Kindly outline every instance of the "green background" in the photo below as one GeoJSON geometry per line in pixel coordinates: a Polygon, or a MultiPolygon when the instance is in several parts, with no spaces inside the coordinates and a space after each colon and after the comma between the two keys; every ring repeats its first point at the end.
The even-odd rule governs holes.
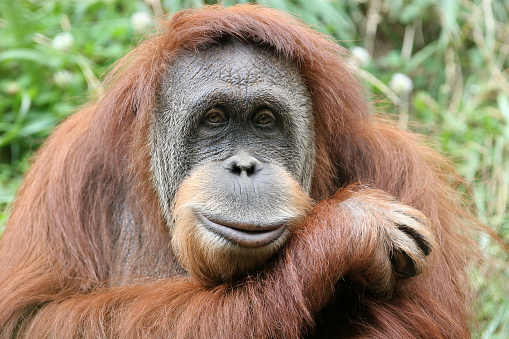
{"type": "MultiPolygon", "coordinates": [[[[427,135],[430,142],[453,160],[467,184],[461,190],[471,196],[481,220],[497,232],[506,245],[509,241],[509,59],[509,2],[504,0],[427,0],[415,1],[393,0],[274,0],[257,2],[292,12],[318,30],[333,36],[348,49],[358,51],[360,46],[369,58],[358,64],[360,77],[370,89],[378,108],[389,112],[401,126],[427,135]],[[391,89],[390,81],[395,73],[403,73],[412,80],[413,88],[409,95],[397,93],[391,89]]],[[[0,0],[0,234],[8,217],[8,206],[29,164],[30,157],[59,121],[78,109],[97,89],[106,70],[143,36],[143,32],[155,26],[155,19],[187,7],[216,3],[212,1],[146,0],[78,0],[0,0]],[[67,32],[67,43],[61,39],[63,32],[67,32]]],[[[493,263],[492,267],[478,267],[471,275],[480,301],[473,308],[477,317],[473,326],[475,338],[509,338],[508,268],[507,253],[488,236],[481,236],[478,241],[493,263]]],[[[224,5],[231,5],[234,1],[224,1],[224,5]]]]}

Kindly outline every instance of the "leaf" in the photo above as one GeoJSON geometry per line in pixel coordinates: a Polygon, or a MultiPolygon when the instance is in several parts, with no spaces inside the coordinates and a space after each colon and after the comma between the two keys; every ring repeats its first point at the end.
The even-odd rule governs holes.
{"type": "Polygon", "coordinates": [[[40,132],[49,130],[51,128],[57,123],[57,121],[54,117],[48,116],[44,116],[40,118],[32,121],[20,129],[19,134],[26,136],[33,135],[40,132]]]}
{"type": "Polygon", "coordinates": [[[505,128],[503,131],[504,136],[509,140],[509,99],[507,95],[506,95],[502,92],[500,92],[497,97],[497,104],[501,114],[505,120],[505,128]]]}
{"type": "Polygon", "coordinates": [[[497,97],[497,101],[498,107],[507,123],[509,123],[509,99],[507,95],[506,95],[502,92],[500,92],[497,97]]]}
{"type": "Polygon", "coordinates": [[[49,58],[44,54],[38,51],[33,49],[23,48],[13,49],[5,51],[0,53],[0,62],[16,60],[21,61],[29,61],[48,66],[52,66],[51,58],[49,58]]]}

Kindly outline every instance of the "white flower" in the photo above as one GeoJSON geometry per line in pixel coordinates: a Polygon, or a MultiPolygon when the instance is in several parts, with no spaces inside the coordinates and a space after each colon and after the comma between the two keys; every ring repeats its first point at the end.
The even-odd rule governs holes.
{"type": "Polygon", "coordinates": [[[394,73],[389,83],[389,86],[398,96],[407,95],[411,92],[413,88],[413,84],[411,79],[406,75],[401,73],[394,73]]]}
{"type": "Polygon", "coordinates": [[[18,82],[16,81],[12,81],[8,83],[6,90],[7,94],[12,96],[18,94],[20,90],[20,86],[18,82]]]}
{"type": "Polygon", "coordinates": [[[54,74],[54,81],[59,87],[63,88],[65,87],[72,81],[73,77],[72,73],[67,70],[60,70],[54,74]]]}
{"type": "Polygon", "coordinates": [[[371,57],[369,53],[365,48],[358,46],[351,48],[351,54],[357,61],[361,66],[366,66],[369,62],[371,59],[371,57]]]}
{"type": "Polygon", "coordinates": [[[63,32],[56,35],[51,44],[54,49],[66,52],[70,51],[74,42],[74,38],[72,34],[68,32],[63,32]]]}
{"type": "Polygon", "coordinates": [[[148,28],[151,24],[152,20],[149,14],[145,12],[141,11],[137,12],[135,12],[131,17],[130,21],[135,31],[139,32],[143,31],[148,28]]]}
{"type": "Polygon", "coordinates": [[[474,84],[472,85],[471,85],[467,87],[467,91],[472,95],[476,95],[479,94],[480,90],[480,87],[478,85],[474,84]]]}

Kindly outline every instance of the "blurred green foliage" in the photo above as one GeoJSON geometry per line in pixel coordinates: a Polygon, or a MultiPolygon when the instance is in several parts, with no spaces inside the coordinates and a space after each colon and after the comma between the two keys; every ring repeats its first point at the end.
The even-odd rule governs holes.
{"type": "MultiPolygon", "coordinates": [[[[344,0],[261,0],[257,2],[292,12],[315,28],[334,37],[359,57],[356,62],[360,76],[371,89],[379,108],[392,112],[402,128],[410,128],[429,136],[457,165],[458,170],[465,178],[481,220],[494,229],[507,244],[509,240],[509,17],[509,2],[502,0],[344,0]],[[395,73],[402,73],[412,80],[410,93],[398,91],[392,80],[395,73]]],[[[215,3],[216,1],[182,0],[82,0],[78,1],[58,0],[0,0],[0,132],[0,207],[10,203],[28,165],[28,159],[58,122],[74,111],[100,87],[100,75],[142,37],[142,33],[154,25],[154,18],[189,7],[215,3]]],[[[479,324],[475,330],[476,338],[509,338],[509,306],[507,294],[507,254],[486,237],[479,240],[484,249],[498,259],[494,265],[501,274],[496,279],[478,271],[473,276],[481,301],[475,310],[479,324]]],[[[0,216],[4,225],[7,212],[3,211],[0,216]]],[[[247,1],[222,1],[226,5],[247,1]]]]}

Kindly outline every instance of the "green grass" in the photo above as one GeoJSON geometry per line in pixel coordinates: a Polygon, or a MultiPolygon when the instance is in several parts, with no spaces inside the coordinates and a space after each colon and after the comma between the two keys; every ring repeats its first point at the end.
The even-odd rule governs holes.
{"type": "MultiPolygon", "coordinates": [[[[333,36],[348,48],[363,47],[370,57],[360,65],[360,76],[372,90],[373,96],[385,100],[384,108],[397,116],[402,127],[407,127],[429,136],[456,163],[458,171],[465,177],[481,220],[494,229],[505,242],[509,242],[509,28],[509,3],[504,0],[423,0],[419,1],[385,0],[347,1],[319,0],[269,0],[260,2],[295,13],[315,28],[333,36]],[[389,85],[394,73],[403,73],[412,80],[413,88],[409,95],[395,92],[389,85]]],[[[201,6],[204,1],[178,0],[155,1],[152,8],[142,1],[102,0],[19,0],[0,2],[0,143],[0,208],[4,209],[12,199],[23,174],[27,170],[29,158],[57,123],[77,109],[96,88],[104,71],[141,37],[145,17],[138,15],[138,28],[130,21],[133,13],[143,11],[152,17],[192,6],[201,6]],[[55,37],[65,31],[71,34],[74,42],[59,40],[55,37]]],[[[473,278],[481,301],[475,310],[479,325],[474,336],[485,338],[509,338],[508,266],[507,254],[486,237],[479,240],[482,247],[496,259],[493,270],[499,274],[494,277],[475,271],[473,278]]],[[[0,225],[5,224],[6,210],[0,213],[0,225]]],[[[228,5],[234,1],[223,1],[228,5]]]]}

